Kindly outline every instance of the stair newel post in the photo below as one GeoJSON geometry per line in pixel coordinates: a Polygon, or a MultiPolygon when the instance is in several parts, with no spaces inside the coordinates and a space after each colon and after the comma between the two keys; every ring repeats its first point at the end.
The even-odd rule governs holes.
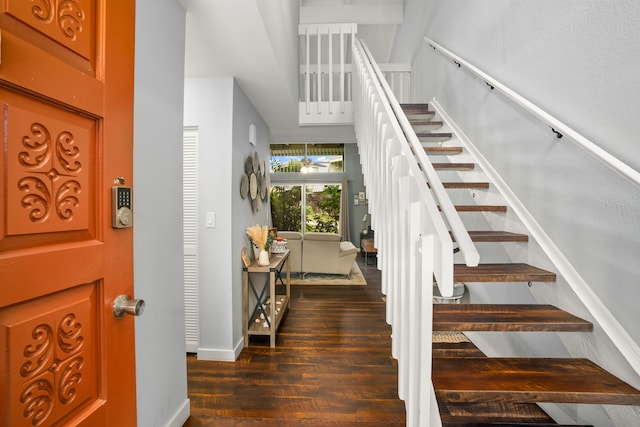
{"type": "MultiPolygon", "coordinates": [[[[411,312],[412,303],[410,294],[410,290],[412,285],[409,280],[410,274],[411,237],[409,233],[409,214],[411,178],[406,175],[400,178],[399,183],[399,192],[400,208],[402,213],[398,220],[400,224],[399,238],[401,239],[400,252],[400,273],[399,306],[397,312],[397,323],[393,325],[395,335],[397,329],[399,336],[399,347],[398,370],[399,391],[403,392],[401,398],[406,402],[410,397],[409,385],[412,375],[410,360],[410,325],[412,321],[411,312]]],[[[403,163],[407,163],[403,157],[403,163]]]]}
{"type": "MultiPolygon", "coordinates": [[[[420,238],[421,274],[421,294],[420,298],[421,310],[420,327],[421,345],[419,366],[420,366],[419,378],[420,400],[419,404],[420,410],[419,423],[416,425],[425,426],[440,427],[442,424],[431,378],[432,366],[432,339],[425,339],[432,336],[433,330],[433,287],[429,286],[433,281],[434,263],[435,239],[433,234],[422,234],[420,238]]],[[[424,220],[425,216],[420,217],[424,220]]]]}
{"type": "MultiPolygon", "coordinates": [[[[392,203],[394,211],[392,217],[396,219],[386,224],[393,242],[391,249],[393,256],[393,260],[388,267],[389,272],[387,296],[387,321],[392,327],[392,355],[395,359],[400,360],[401,352],[400,346],[401,340],[400,330],[401,326],[400,316],[402,300],[401,295],[403,283],[402,276],[404,272],[401,262],[405,259],[402,257],[404,245],[403,239],[407,236],[403,234],[404,228],[404,216],[405,212],[401,203],[401,180],[406,174],[406,162],[403,157],[399,155],[392,158],[392,170],[393,168],[392,180],[393,196],[392,203]]],[[[399,372],[399,382],[402,380],[399,372]]],[[[399,395],[401,389],[399,386],[399,395]]]]}
{"type": "Polygon", "coordinates": [[[423,337],[421,331],[422,322],[421,289],[422,285],[421,266],[422,258],[420,253],[421,245],[420,239],[422,207],[418,199],[418,193],[415,180],[411,179],[408,186],[409,197],[408,212],[408,259],[409,263],[407,283],[408,321],[406,326],[408,339],[408,394],[405,402],[407,411],[407,425],[418,425],[420,409],[419,405],[421,393],[420,387],[421,355],[423,337]]]}
{"type": "MultiPolygon", "coordinates": [[[[381,196],[385,203],[382,204],[381,209],[384,213],[382,225],[375,234],[375,239],[380,239],[380,245],[378,246],[382,272],[382,289],[387,290],[387,283],[393,283],[393,272],[390,267],[397,261],[399,248],[396,245],[396,240],[397,234],[393,227],[396,223],[395,219],[398,215],[397,185],[394,185],[394,174],[397,167],[395,163],[399,154],[399,148],[397,144],[387,144],[384,150],[385,154],[385,160],[382,175],[382,179],[384,190],[381,196]]],[[[391,304],[387,303],[387,313],[389,314],[389,308],[391,304]]],[[[391,317],[387,315],[387,322],[390,322],[391,317]]]]}

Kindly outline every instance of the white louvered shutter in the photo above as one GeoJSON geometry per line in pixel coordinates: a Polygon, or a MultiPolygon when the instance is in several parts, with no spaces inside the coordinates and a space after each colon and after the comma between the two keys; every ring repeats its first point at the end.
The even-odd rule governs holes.
{"type": "Polygon", "coordinates": [[[189,127],[184,129],[183,138],[183,223],[184,245],[184,291],[186,352],[197,352],[199,345],[198,283],[198,250],[197,217],[197,177],[198,129],[189,127]]]}

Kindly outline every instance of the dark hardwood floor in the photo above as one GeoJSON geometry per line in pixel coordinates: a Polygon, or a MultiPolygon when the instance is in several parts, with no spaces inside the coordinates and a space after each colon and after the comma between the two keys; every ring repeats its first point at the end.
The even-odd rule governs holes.
{"type": "Polygon", "coordinates": [[[275,350],[270,348],[266,337],[253,336],[236,362],[197,361],[194,355],[188,355],[188,389],[191,402],[191,416],[184,426],[190,427],[201,426],[385,426],[405,426],[405,408],[397,393],[397,363],[391,356],[390,326],[385,323],[385,307],[380,289],[380,274],[374,265],[365,265],[361,257],[358,261],[367,281],[367,286],[292,286],[291,308],[280,326],[275,350]]]}

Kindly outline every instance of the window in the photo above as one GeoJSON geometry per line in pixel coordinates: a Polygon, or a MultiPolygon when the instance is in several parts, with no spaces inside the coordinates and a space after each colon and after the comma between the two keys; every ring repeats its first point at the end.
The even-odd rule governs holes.
{"type": "Polygon", "coordinates": [[[340,233],[340,218],[341,184],[305,184],[304,185],[272,186],[271,191],[271,205],[273,226],[280,230],[304,232],[327,232],[340,233]],[[304,230],[301,228],[304,223],[304,230]]]}
{"type": "Polygon", "coordinates": [[[272,173],[288,173],[292,172],[299,173],[340,173],[344,171],[344,144],[272,144],[270,147],[270,167],[272,173]]]}

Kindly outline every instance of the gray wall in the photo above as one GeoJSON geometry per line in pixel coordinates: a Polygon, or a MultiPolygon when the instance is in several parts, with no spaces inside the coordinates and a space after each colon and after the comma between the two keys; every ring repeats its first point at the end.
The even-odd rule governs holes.
{"type": "Polygon", "coordinates": [[[184,126],[197,126],[199,135],[198,158],[198,184],[199,240],[198,244],[199,270],[199,301],[200,345],[198,352],[198,359],[234,361],[243,347],[241,293],[241,267],[240,250],[242,246],[250,247],[245,232],[247,227],[257,224],[268,225],[268,206],[264,205],[260,211],[254,213],[248,200],[240,197],[240,184],[246,158],[257,150],[260,157],[266,159],[269,142],[269,129],[231,77],[214,78],[194,78],[185,80],[185,101],[184,126]],[[206,212],[215,212],[217,225],[213,228],[205,228],[206,212]],[[249,123],[256,124],[257,146],[249,145],[249,123]]]}
{"type": "MultiPolygon", "coordinates": [[[[406,0],[405,6],[406,25],[399,29],[392,61],[412,63],[414,101],[428,101],[434,96],[480,150],[601,301],[636,343],[640,343],[640,307],[637,303],[640,299],[640,190],[601,164],[565,138],[558,140],[549,128],[453,63],[423,43],[423,37],[428,36],[528,99],[636,169],[640,169],[640,152],[638,144],[640,101],[637,76],[640,71],[640,56],[638,52],[640,4],[629,0],[616,2],[615,7],[597,0],[562,2],[546,0],[534,2],[438,0],[434,1],[406,0]]],[[[637,374],[613,355],[606,337],[590,342],[573,343],[572,352],[583,353],[637,384],[637,374]]],[[[565,289],[560,278],[558,288],[548,287],[542,293],[545,299],[573,306],[582,314],[575,295],[565,289]]],[[[621,415],[617,425],[625,425],[625,415],[621,415]]],[[[596,337],[603,333],[596,325],[596,337]]]]}
{"type": "MultiPolygon", "coordinates": [[[[636,341],[640,343],[640,331],[638,327],[640,291],[637,279],[640,275],[640,191],[565,139],[558,141],[549,128],[487,88],[485,84],[456,67],[422,43],[414,51],[414,78],[423,88],[415,94],[417,99],[428,100],[434,96],[465,131],[587,280],[636,341]]],[[[468,60],[639,170],[640,152],[637,141],[640,123],[630,111],[640,111],[637,82],[632,76],[640,70],[640,57],[636,52],[640,32],[633,17],[640,18],[640,4],[628,1],[619,2],[613,10],[596,1],[561,3],[544,1],[533,4],[490,0],[473,2],[435,1],[424,11],[431,25],[422,27],[422,32],[468,60]]],[[[414,34],[413,40],[421,40],[420,34],[414,34]]]]}
{"type": "Polygon", "coordinates": [[[242,284],[240,251],[243,246],[250,252],[251,248],[246,233],[247,228],[254,225],[271,225],[270,220],[268,197],[258,212],[254,212],[250,205],[249,198],[243,200],[240,194],[241,177],[245,173],[244,166],[245,160],[256,151],[261,159],[269,166],[269,148],[270,138],[269,129],[237,84],[234,81],[233,104],[232,167],[231,184],[232,219],[233,218],[231,239],[232,245],[231,257],[232,275],[233,333],[235,341],[239,344],[243,342],[242,307],[242,284]],[[249,126],[252,122],[256,127],[256,146],[249,145],[249,126]]]}
{"type": "Polygon", "coordinates": [[[189,415],[189,401],[187,397],[186,364],[184,346],[184,312],[182,279],[182,165],[182,128],[184,41],[185,12],[176,0],[137,0],[136,5],[136,34],[134,128],[134,286],[136,296],[145,300],[146,309],[142,316],[135,320],[136,334],[137,412],[139,426],[181,426],[189,415]],[[158,26],[158,22],[172,23],[158,26]]]}

